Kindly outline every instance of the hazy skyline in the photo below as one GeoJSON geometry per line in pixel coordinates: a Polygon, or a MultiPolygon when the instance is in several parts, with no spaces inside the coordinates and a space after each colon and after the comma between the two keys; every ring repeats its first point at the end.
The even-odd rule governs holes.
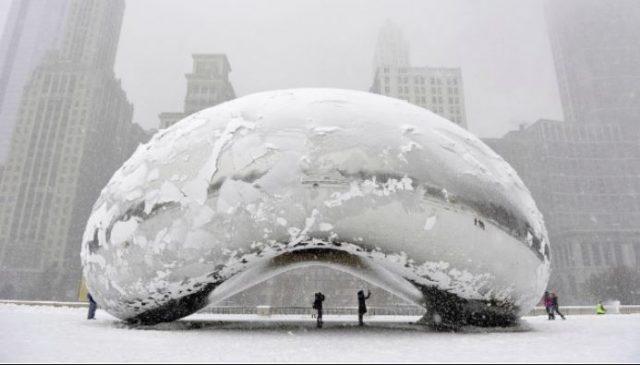
{"type": "MultiPolygon", "coordinates": [[[[563,119],[541,0],[514,1],[504,0],[410,1],[356,0],[348,1],[240,0],[232,1],[187,0],[179,2],[167,0],[128,0],[115,70],[135,108],[134,121],[146,128],[157,128],[159,112],[182,110],[186,85],[184,74],[190,72],[192,53],[226,53],[233,68],[230,77],[238,96],[266,90],[300,87],[333,87],[368,91],[373,80],[372,67],[375,44],[380,28],[387,18],[402,28],[410,44],[412,66],[458,67],[462,69],[469,130],[480,137],[498,137],[522,123],[531,123],[540,118],[563,119]]],[[[2,29],[11,0],[0,0],[0,23],[2,29]]]]}

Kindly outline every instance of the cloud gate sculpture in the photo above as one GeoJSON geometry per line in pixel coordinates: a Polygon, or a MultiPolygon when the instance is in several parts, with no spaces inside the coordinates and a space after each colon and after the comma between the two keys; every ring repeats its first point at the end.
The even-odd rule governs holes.
{"type": "Polygon", "coordinates": [[[84,234],[81,254],[87,287],[101,307],[117,317],[133,323],[150,324],[178,319],[286,271],[310,265],[325,265],[350,273],[427,309],[423,322],[436,326],[500,326],[512,324],[536,304],[549,279],[549,244],[543,219],[528,191],[512,168],[477,138],[456,125],[424,109],[399,100],[363,92],[328,89],[296,89],[250,95],[201,111],[158,133],[137,151],[114,175],[95,204],[84,234]]]}

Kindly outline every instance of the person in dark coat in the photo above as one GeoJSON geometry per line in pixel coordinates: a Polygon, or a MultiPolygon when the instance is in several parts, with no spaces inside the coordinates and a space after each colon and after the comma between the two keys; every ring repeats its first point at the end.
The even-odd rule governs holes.
{"type": "Polygon", "coordinates": [[[313,307],[317,312],[316,319],[317,317],[317,327],[321,329],[323,322],[322,318],[323,312],[323,301],[325,300],[325,296],[321,292],[317,292],[316,294],[315,292],[315,298],[313,303],[313,307]]]}
{"type": "Polygon", "coordinates": [[[544,293],[543,300],[546,312],[548,315],[548,320],[555,320],[555,317],[553,309],[553,301],[551,296],[549,292],[545,291],[544,293]]]}
{"type": "Polygon", "coordinates": [[[563,320],[567,319],[565,317],[559,310],[558,298],[555,292],[553,292],[551,293],[552,305],[552,311],[554,314],[555,316],[555,313],[559,314],[563,320]]]}
{"type": "Polygon", "coordinates": [[[363,316],[366,312],[367,314],[366,300],[370,298],[371,294],[369,290],[367,296],[365,296],[363,291],[361,290],[357,292],[358,301],[358,317],[359,325],[362,326],[364,325],[363,320],[363,316]]]}
{"type": "Polygon", "coordinates": [[[88,318],[87,316],[87,318],[88,320],[95,319],[95,313],[97,309],[97,304],[94,300],[90,293],[87,293],[87,298],[89,302],[88,318]]]}

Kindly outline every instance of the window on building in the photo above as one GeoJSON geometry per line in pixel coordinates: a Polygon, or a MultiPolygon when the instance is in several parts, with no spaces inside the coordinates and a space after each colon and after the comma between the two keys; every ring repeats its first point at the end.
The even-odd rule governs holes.
{"type": "Polygon", "coordinates": [[[622,245],[620,244],[614,244],[613,247],[618,265],[624,265],[625,263],[625,261],[622,252],[622,245]]]}
{"type": "Polygon", "coordinates": [[[582,253],[583,266],[591,266],[592,264],[589,250],[589,246],[586,244],[584,243],[580,245],[582,253]]]}
{"type": "Polygon", "coordinates": [[[594,265],[596,266],[600,266],[604,264],[602,254],[600,248],[598,244],[593,243],[592,245],[591,243],[591,249],[592,249],[594,265]]]}

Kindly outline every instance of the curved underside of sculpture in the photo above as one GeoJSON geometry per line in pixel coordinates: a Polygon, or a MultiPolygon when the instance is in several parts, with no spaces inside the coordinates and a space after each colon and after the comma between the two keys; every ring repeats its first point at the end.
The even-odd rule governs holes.
{"type": "Polygon", "coordinates": [[[452,123],[424,109],[382,96],[345,90],[305,89],[269,92],[247,96],[198,113],[157,134],[148,144],[140,146],[104,189],[87,224],[82,247],[82,259],[87,286],[103,309],[126,321],[149,324],[178,319],[290,269],[311,265],[325,265],[353,274],[427,309],[426,322],[440,327],[467,324],[486,326],[507,325],[534,306],[549,280],[549,245],[543,220],[530,195],[512,168],[478,139],[452,123]]]}

